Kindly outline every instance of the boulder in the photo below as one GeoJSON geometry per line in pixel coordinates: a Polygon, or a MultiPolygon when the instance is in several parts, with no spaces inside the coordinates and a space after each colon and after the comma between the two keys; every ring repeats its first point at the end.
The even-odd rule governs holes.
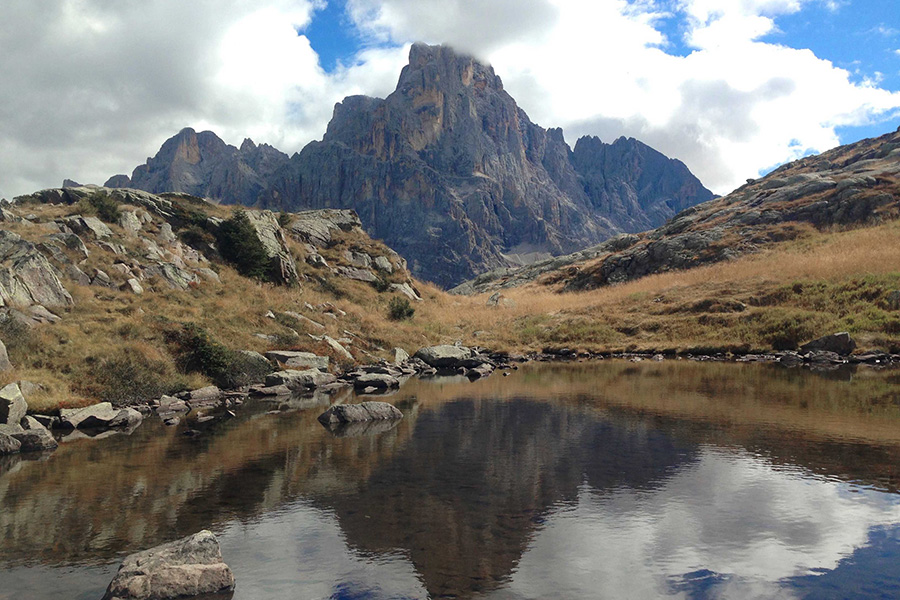
{"type": "Polygon", "coordinates": [[[393,352],[394,356],[393,364],[398,365],[402,364],[410,358],[408,352],[401,348],[394,348],[393,352]]]}
{"type": "Polygon", "coordinates": [[[436,368],[452,368],[460,365],[461,361],[469,358],[473,355],[473,351],[469,348],[461,346],[449,345],[438,345],[420,349],[415,353],[414,357],[421,360],[430,366],[436,368]]]}
{"type": "Polygon", "coordinates": [[[12,436],[5,433],[0,432],[0,456],[19,452],[21,448],[21,442],[12,436]]]}
{"type": "Polygon", "coordinates": [[[354,357],[341,343],[327,335],[323,336],[323,340],[335,353],[338,357],[346,361],[354,361],[354,357]]]}
{"type": "Polygon", "coordinates": [[[401,411],[391,404],[383,402],[364,402],[360,404],[344,404],[332,406],[317,418],[325,426],[378,420],[394,420],[403,418],[401,411]]]}
{"type": "Polygon", "coordinates": [[[223,560],[217,539],[211,532],[204,530],[194,535],[125,557],[102,600],[164,600],[227,592],[233,590],[235,585],[233,573],[223,560]]]}
{"type": "Polygon", "coordinates": [[[388,258],[384,256],[377,256],[374,260],[374,264],[377,269],[384,271],[388,273],[393,273],[393,266],[388,258]]]}
{"type": "Polygon", "coordinates": [[[815,351],[820,351],[833,352],[839,355],[844,356],[849,355],[856,347],[856,343],[851,337],[848,332],[840,332],[819,338],[805,344],[800,347],[800,352],[805,353],[815,351]]]}
{"type": "Polygon", "coordinates": [[[58,443],[47,429],[42,424],[32,417],[26,416],[21,421],[22,432],[11,435],[20,442],[22,452],[50,450],[54,449],[58,447],[58,443]]]}
{"type": "Polygon", "coordinates": [[[68,429],[128,428],[134,426],[142,420],[142,415],[134,409],[116,409],[108,401],[87,407],[72,409],[60,409],[60,428],[68,429]]]}
{"type": "Polygon", "coordinates": [[[404,283],[400,284],[396,283],[390,284],[390,289],[395,292],[399,293],[405,296],[409,299],[415,301],[422,301],[422,299],[416,290],[408,283],[404,283]]]}
{"type": "Polygon", "coordinates": [[[289,367],[312,368],[326,370],[328,367],[329,361],[328,357],[321,357],[309,352],[293,351],[287,351],[282,350],[278,351],[271,351],[264,353],[267,359],[276,361],[284,364],[289,367]]]}
{"type": "Polygon", "coordinates": [[[284,370],[269,374],[266,378],[265,383],[265,388],[271,388],[279,386],[285,386],[294,391],[315,388],[319,386],[334,382],[337,378],[333,375],[322,372],[316,369],[300,370],[284,370]]]}
{"type": "Polygon", "coordinates": [[[216,400],[222,396],[222,390],[216,386],[208,386],[176,394],[178,398],[190,402],[197,402],[212,401],[216,400]]]}
{"type": "Polygon", "coordinates": [[[353,382],[354,388],[358,390],[368,388],[373,388],[380,391],[399,388],[400,382],[397,378],[391,375],[378,373],[363,373],[356,377],[353,382]]]}
{"type": "Polygon", "coordinates": [[[24,397],[18,385],[13,382],[0,389],[0,424],[18,425],[27,412],[28,406],[24,397]]]}
{"type": "Polygon", "coordinates": [[[10,361],[8,355],[7,350],[5,346],[1,340],[0,342],[0,372],[4,372],[12,370],[13,366],[10,361]]]}
{"type": "Polygon", "coordinates": [[[180,412],[186,412],[190,409],[184,401],[174,397],[166,395],[163,395],[159,400],[159,404],[156,411],[160,414],[180,412]]]}

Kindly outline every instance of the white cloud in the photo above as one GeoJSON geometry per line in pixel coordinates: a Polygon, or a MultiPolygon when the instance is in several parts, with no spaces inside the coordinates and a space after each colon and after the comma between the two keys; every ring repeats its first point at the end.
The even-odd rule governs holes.
{"type": "Polygon", "coordinates": [[[247,0],[184,2],[177,0],[125,3],[102,0],[54,0],[40,3],[15,0],[5,2],[0,27],[0,69],[4,80],[0,90],[0,198],[60,185],[64,176],[98,184],[114,173],[127,172],[157,150],[163,141],[185,126],[213,129],[228,142],[239,144],[246,135],[293,153],[323,133],[335,103],[350,93],[389,93],[405,60],[405,48],[364,52],[354,64],[333,74],[324,73],[307,39],[296,32],[307,25],[320,0],[271,0],[264,4],[247,0]]]}
{"type": "Polygon", "coordinates": [[[325,0],[208,0],[188,3],[172,0],[128,4],[104,0],[8,1],[0,25],[0,177],[0,196],[10,196],[61,183],[63,176],[100,183],[110,174],[129,171],[181,127],[210,128],[235,145],[247,135],[292,153],[323,134],[335,103],[348,94],[386,95],[393,90],[411,41],[444,42],[490,61],[512,95],[539,125],[564,127],[570,143],[584,133],[610,140],[621,135],[634,136],[683,161],[714,191],[725,192],[762,169],[838,143],[835,126],[864,124],[898,112],[900,94],[883,90],[876,75],[858,78],[805,50],[760,41],[761,36],[777,31],[777,18],[816,3],[837,10],[836,2],[825,0],[348,0],[348,7],[370,45],[331,74],[321,70],[316,53],[301,32],[325,0]],[[685,56],[666,53],[680,42],[691,51],[685,56]]]}
{"type": "Polygon", "coordinates": [[[822,151],[839,143],[835,128],[844,125],[863,125],[899,109],[900,94],[880,89],[874,77],[853,83],[850,73],[808,51],[760,41],[761,37],[776,30],[778,16],[797,12],[818,0],[677,0],[674,4],[657,1],[533,0],[535,12],[553,17],[521,23],[503,14],[487,14],[480,3],[415,0],[416,10],[437,15],[433,20],[413,20],[404,15],[412,0],[353,0],[354,6],[367,8],[364,27],[392,40],[443,41],[491,61],[509,91],[536,122],[546,126],[563,126],[570,144],[580,135],[595,134],[608,141],[621,135],[637,137],[669,155],[682,159],[710,187],[723,194],[775,164],[798,158],[811,150],[822,151]],[[694,50],[685,57],[666,53],[670,42],[661,32],[660,21],[672,17],[673,4],[676,18],[686,19],[685,43],[694,50]],[[472,36],[472,21],[497,33],[493,36],[472,36]],[[530,33],[517,35],[516,27],[525,27],[530,33]],[[469,13],[459,9],[461,4],[469,4],[469,13]]]}

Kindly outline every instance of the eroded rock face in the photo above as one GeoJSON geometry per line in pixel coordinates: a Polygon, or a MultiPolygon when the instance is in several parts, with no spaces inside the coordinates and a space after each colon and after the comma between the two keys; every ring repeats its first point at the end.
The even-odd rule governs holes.
{"type": "Polygon", "coordinates": [[[368,231],[410,259],[413,273],[445,286],[485,270],[508,265],[505,254],[564,253],[592,244],[618,232],[660,223],[686,203],[704,201],[712,196],[682,165],[674,169],[663,156],[632,140],[624,140],[598,159],[592,142],[571,153],[559,129],[546,130],[532,123],[505,90],[492,68],[448,48],[415,44],[395,92],[383,100],[357,96],[338,104],[323,141],[311,143],[276,175],[261,201],[271,207],[354,207],[368,231]]]}
{"type": "Polygon", "coordinates": [[[231,203],[252,204],[274,172],[288,161],[288,156],[266,144],[258,145],[247,138],[239,148],[226,144],[210,130],[198,133],[190,128],[186,128],[165,142],[158,153],[145,164],[137,167],[130,178],[124,175],[116,175],[108,180],[104,186],[112,188],[136,188],[154,193],[179,192],[231,203]]]}
{"type": "Polygon", "coordinates": [[[1,340],[0,343],[0,372],[10,371],[13,367],[9,359],[6,347],[1,340]]]}
{"type": "Polygon", "coordinates": [[[102,600],[164,600],[227,592],[234,589],[235,583],[232,571],[224,562],[217,539],[211,532],[204,530],[189,537],[126,557],[102,600]]]}
{"type": "Polygon", "coordinates": [[[44,255],[31,243],[12,232],[0,229],[0,305],[15,304],[27,306],[37,304],[49,307],[67,306],[73,304],[72,297],[59,280],[56,271],[44,255]]]}

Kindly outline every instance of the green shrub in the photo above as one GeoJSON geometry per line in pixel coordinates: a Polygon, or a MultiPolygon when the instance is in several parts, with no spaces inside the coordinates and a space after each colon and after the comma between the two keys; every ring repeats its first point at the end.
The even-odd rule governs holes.
{"type": "Polygon", "coordinates": [[[389,310],[388,315],[389,319],[397,321],[411,318],[414,314],[415,310],[411,305],[408,299],[396,297],[390,300],[389,305],[389,310]]]}
{"type": "Polygon", "coordinates": [[[264,281],[271,281],[270,260],[261,241],[260,241],[252,224],[244,211],[240,209],[236,209],[231,217],[220,225],[216,236],[220,255],[237,269],[242,275],[264,281]]]}
{"type": "Polygon", "coordinates": [[[105,193],[96,193],[86,198],[87,205],[84,212],[93,213],[104,222],[117,224],[119,222],[121,215],[118,202],[105,193]]]}
{"type": "Polygon", "coordinates": [[[168,339],[175,347],[176,362],[179,369],[186,373],[196,372],[204,375],[211,379],[214,384],[222,388],[229,389],[260,382],[272,371],[271,366],[267,363],[246,354],[228,348],[212,338],[206,330],[193,323],[188,323],[177,329],[169,332],[168,339]]]}
{"type": "Polygon", "coordinates": [[[90,387],[92,394],[117,406],[130,405],[139,403],[184,389],[186,385],[182,377],[172,371],[171,366],[164,361],[148,359],[139,351],[133,348],[124,348],[114,357],[93,362],[89,370],[90,387]]]}
{"type": "Polygon", "coordinates": [[[391,284],[388,280],[378,277],[372,283],[372,285],[377,292],[382,293],[386,292],[390,290],[391,284]]]}

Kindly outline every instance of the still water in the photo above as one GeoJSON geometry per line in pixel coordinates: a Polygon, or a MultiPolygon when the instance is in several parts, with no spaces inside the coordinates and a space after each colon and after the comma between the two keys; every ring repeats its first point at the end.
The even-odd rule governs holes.
{"type": "Polygon", "coordinates": [[[0,462],[0,599],[100,598],[123,556],[207,528],[215,532],[238,583],[233,599],[470,598],[497,600],[535,598],[900,598],[900,372],[865,370],[821,373],[750,364],[606,361],[580,364],[537,364],[475,383],[454,380],[410,381],[390,400],[404,411],[404,419],[393,427],[334,435],[315,421],[328,399],[247,403],[235,419],[217,421],[194,438],[183,435],[183,426],[167,429],[153,416],[130,435],[72,440],[39,461],[10,456],[0,462]]]}

